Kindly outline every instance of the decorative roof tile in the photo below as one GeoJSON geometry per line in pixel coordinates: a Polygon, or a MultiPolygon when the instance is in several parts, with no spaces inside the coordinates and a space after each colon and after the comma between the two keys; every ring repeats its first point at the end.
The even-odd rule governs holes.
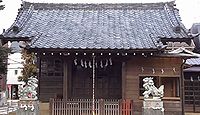
{"type": "Polygon", "coordinates": [[[189,58],[191,59],[187,59],[185,63],[188,65],[195,66],[193,65],[199,66],[200,64],[200,58],[189,58]]]}
{"type": "Polygon", "coordinates": [[[159,42],[161,38],[174,39],[183,39],[188,38],[187,31],[181,22],[178,14],[178,10],[174,6],[174,2],[160,3],[153,3],[137,4],[139,3],[131,4],[64,4],[33,3],[32,3],[25,2],[18,15],[15,22],[3,35],[5,37],[13,38],[22,37],[27,37],[32,39],[30,46],[32,48],[48,48],[85,49],[156,49],[164,44],[159,42]],[[176,27],[180,27],[180,31],[177,32],[173,30],[176,27]]]}

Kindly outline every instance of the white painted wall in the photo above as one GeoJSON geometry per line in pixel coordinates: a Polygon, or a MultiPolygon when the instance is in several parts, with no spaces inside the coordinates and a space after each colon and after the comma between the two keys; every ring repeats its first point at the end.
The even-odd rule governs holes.
{"type": "Polygon", "coordinates": [[[22,62],[23,60],[21,58],[21,53],[15,53],[13,54],[9,54],[8,59],[8,64],[7,68],[8,66],[7,75],[7,84],[22,84],[22,82],[18,82],[18,77],[21,76],[21,72],[23,67],[22,62]],[[17,74],[15,74],[15,69],[17,72],[17,74]]]}

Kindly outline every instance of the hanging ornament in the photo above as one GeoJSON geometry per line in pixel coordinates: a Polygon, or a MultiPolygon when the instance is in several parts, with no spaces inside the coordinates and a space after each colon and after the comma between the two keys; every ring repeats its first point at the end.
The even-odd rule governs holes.
{"type": "Polygon", "coordinates": [[[74,59],[74,65],[77,65],[77,59],[74,59]]]}
{"type": "Polygon", "coordinates": [[[163,74],[164,73],[164,69],[161,69],[161,73],[163,74]]]}
{"type": "Polygon", "coordinates": [[[176,72],[176,68],[173,68],[174,74],[176,72]]]}
{"type": "Polygon", "coordinates": [[[103,63],[101,59],[100,63],[100,67],[103,68],[103,63]]]}
{"type": "Polygon", "coordinates": [[[200,77],[198,75],[198,81],[200,81],[200,77]]]}
{"type": "Polygon", "coordinates": [[[154,75],[155,73],[155,69],[153,67],[152,72],[154,75]]]}
{"type": "Polygon", "coordinates": [[[108,60],[106,59],[105,67],[109,66],[108,65],[108,60]]]}
{"type": "Polygon", "coordinates": [[[190,80],[193,81],[193,77],[191,76],[190,80]]]}
{"type": "Polygon", "coordinates": [[[142,74],[144,72],[144,68],[142,67],[141,66],[142,74]]]}
{"type": "Polygon", "coordinates": [[[89,63],[89,67],[92,68],[92,64],[90,60],[89,63]]]}
{"type": "Polygon", "coordinates": [[[85,64],[85,68],[87,68],[87,61],[85,61],[84,64],[85,64]]]}
{"type": "Polygon", "coordinates": [[[98,67],[98,65],[96,61],[95,65],[97,69],[98,67]]]}
{"type": "Polygon", "coordinates": [[[109,60],[110,65],[112,65],[112,59],[110,57],[109,60]]]}
{"type": "Polygon", "coordinates": [[[84,67],[83,60],[81,58],[81,66],[84,67]]]}

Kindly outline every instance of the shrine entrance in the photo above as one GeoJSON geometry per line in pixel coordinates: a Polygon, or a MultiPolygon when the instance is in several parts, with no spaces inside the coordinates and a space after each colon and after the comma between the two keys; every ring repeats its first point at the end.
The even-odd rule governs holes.
{"type": "Polygon", "coordinates": [[[114,60],[111,59],[111,58],[108,58],[104,59],[96,59],[95,66],[94,64],[95,69],[94,78],[94,83],[93,80],[93,72],[92,63],[90,60],[76,59],[72,65],[72,73],[71,94],[70,98],[73,99],[92,99],[93,95],[93,82],[94,84],[94,93],[95,99],[121,99],[122,97],[122,71],[121,73],[122,64],[121,62],[114,60]]]}

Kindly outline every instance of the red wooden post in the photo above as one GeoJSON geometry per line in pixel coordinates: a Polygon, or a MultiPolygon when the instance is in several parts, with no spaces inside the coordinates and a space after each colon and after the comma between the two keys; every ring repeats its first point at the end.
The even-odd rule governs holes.
{"type": "Polygon", "coordinates": [[[133,101],[128,99],[124,100],[121,100],[120,109],[120,115],[133,115],[133,101]]]}

